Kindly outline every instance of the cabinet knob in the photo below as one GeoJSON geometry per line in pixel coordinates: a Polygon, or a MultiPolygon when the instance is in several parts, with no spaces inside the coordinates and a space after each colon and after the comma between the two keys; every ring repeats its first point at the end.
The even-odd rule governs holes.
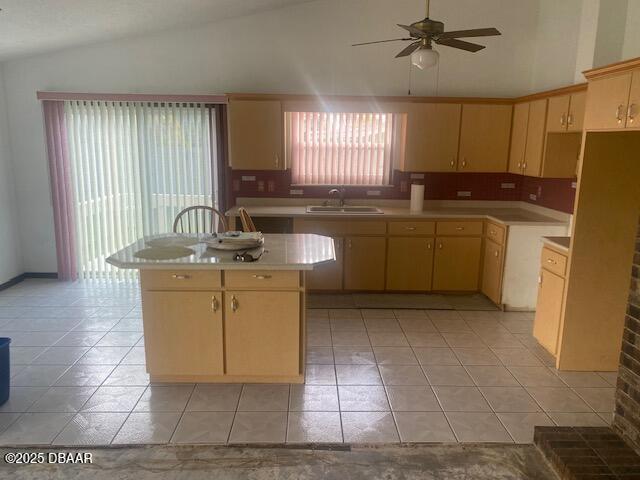
{"type": "Polygon", "coordinates": [[[490,230],[489,233],[490,235],[495,236],[496,234],[495,230],[490,230]]]}
{"type": "Polygon", "coordinates": [[[547,261],[547,263],[554,265],[558,263],[554,260],[550,258],[548,258],[547,261]]]}
{"type": "Polygon", "coordinates": [[[185,280],[191,278],[190,275],[182,274],[173,274],[172,277],[173,279],[180,280],[185,280]]]}
{"type": "Polygon", "coordinates": [[[218,311],[219,307],[219,302],[216,296],[213,296],[211,302],[211,309],[214,313],[218,311]]]}
{"type": "Polygon", "coordinates": [[[252,275],[252,277],[256,279],[263,280],[272,278],[272,275],[256,274],[252,275]]]}
{"type": "Polygon", "coordinates": [[[622,123],[624,119],[622,116],[622,112],[624,108],[624,105],[621,104],[617,106],[616,113],[616,118],[618,123],[620,124],[622,123]]]}
{"type": "Polygon", "coordinates": [[[235,312],[237,311],[239,307],[239,303],[237,299],[234,294],[232,297],[231,303],[232,311],[235,312]]]}

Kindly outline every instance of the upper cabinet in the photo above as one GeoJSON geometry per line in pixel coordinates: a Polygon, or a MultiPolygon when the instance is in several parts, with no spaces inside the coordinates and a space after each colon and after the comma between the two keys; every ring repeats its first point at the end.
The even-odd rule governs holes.
{"type": "Polygon", "coordinates": [[[640,69],[623,71],[623,73],[616,72],[609,75],[606,66],[601,73],[596,73],[595,78],[593,71],[584,73],[589,80],[585,123],[588,130],[612,130],[634,128],[638,128],[640,124],[640,69]]]}
{"type": "Polygon", "coordinates": [[[458,160],[458,171],[467,172],[505,172],[507,168],[512,116],[512,105],[465,104],[462,108],[462,119],[460,131],[460,140],[458,160]]]}
{"type": "Polygon", "coordinates": [[[547,114],[547,98],[530,102],[516,104],[514,110],[511,145],[509,164],[509,172],[531,176],[539,176],[542,164],[545,141],[545,130],[547,114]]]}
{"type": "Polygon", "coordinates": [[[404,171],[423,172],[445,172],[456,171],[458,161],[458,150],[461,110],[461,104],[435,103],[414,103],[406,105],[407,118],[405,152],[404,159],[399,168],[404,171]]]}
{"type": "Polygon", "coordinates": [[[582,131],[584,123],[586,92],[582,91],[567,95],[562,95],[550,97],[548,101],[547,122],[547,132],[553,133],[564,132],[577,132],[582,131]]]}
{"type": "Polygon", "coordinates": [[[283,116],[281,102],[274,100],[231,100],[228,105],[229,162],[232,168],[238,170],[281,170],[285,169],[283,154],[283,116]]]}

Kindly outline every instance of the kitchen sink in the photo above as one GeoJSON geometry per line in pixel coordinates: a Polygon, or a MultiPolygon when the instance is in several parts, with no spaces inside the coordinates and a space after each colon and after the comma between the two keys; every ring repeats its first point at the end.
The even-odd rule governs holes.
{"type": "Polygon", "coordinates": [[[306,213],[324,213],[347,214],[381,214],[383,213],[379,208],[371,206],[306,206],[306,213]]]}

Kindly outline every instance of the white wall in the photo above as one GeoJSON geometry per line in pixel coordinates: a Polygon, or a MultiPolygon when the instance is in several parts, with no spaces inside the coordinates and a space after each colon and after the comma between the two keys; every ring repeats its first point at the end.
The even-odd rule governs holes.
{"type": "Polygon", "coordinates": [[[574,83],[575,71],[581,23],[581,13],[583,0],[540,0],[537,21],[537,30],[535,40],[535,55],[533,59],[533,71],[531,85],[531,91],[541,91],[556,88],[574,83]]]}
{"type": "MultiPolygon", "coordinates": [[[[423,0],[323,0],[214,24],[133,39],[71,49],[51,54],[10,61],[4,66],[10,119],[10,133],[21,218],[20,235],[25,255],[24,268],[29,271],[56,271],[56,261],[52,213],[40,106],[35,96],[37,90],[107,92],[180,93],[221,93],[242,91],[307,93],[405,95],[408,87],[408,61],[392,58],[402,47],[396,43],[352,48],[352,43],[403,36],[396,23],[409,23],[423,17],[423,0]]],[[[513,96],[529,92],[538,1],[484,0],[481,4],[475,0],[433,1],[431,16],[445,22],[448,30],[495,26],[503,32],[503,37],[478,39],[489,47],[477,55],[441,47],[438,95],[513,96]]],[[[413,77],[413,92],[417,94],[435,94],[437,69],[426,72],[427,78],[413,77]]]]}
{"type": "Polygon", "coordinates": [[[622,56],[625,37],[626,22],[629,0],[607,0],[604,2],[601,0],[601,6],[598,19],[596,44],[594,54],[594,67],[606,65],[620,60],[622,56]]]}
{"type": "Polygon", "coordinates": [[[15,184],[8,140],[8,128],[5,90],[0,70],[0,285],[23,272],[21,251],[18,239],[18,227],[15,191],[15,184]]]}
{"type": "Polygon", "coordinates": [[[629,58],[640,57],[640,1],[636,0],[630,0],[628,7],[624,41],[622,54],[622,58],[629,58]]]}

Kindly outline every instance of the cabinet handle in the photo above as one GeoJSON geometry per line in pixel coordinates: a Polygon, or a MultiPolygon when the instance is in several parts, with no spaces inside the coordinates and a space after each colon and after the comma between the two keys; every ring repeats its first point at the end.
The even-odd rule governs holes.
{"type": "Polygon", "coordinates": [[[574,122],[574,117],[572,113],[569,113],[567,117],[567,124],[568,126],[572,126],[574,122]]]}
{"type": "Polygon", "coordinates": [[[563,113],[560,118],[560,122],[561,126],[565,127],[565,114],[563,113]]]}
{"type": "Polygon", "coordinates": [[[553,264],[554,265],[558,263],[554,260],[550,258],[548,258],[547,261],[549,264],[553,264]]]}
{"type": "Polygon", "coordinates": [[[490,235],[495,236],[496,234],[495,230],[490,230],[489,233],[490,235]]]}
{"type": "Polygon", "coordinates": [[[542,274],[538,276],[538,284],[541,285],[542,285],[543,281],[543,279],[542,274]]]}
{"type": "Polygon", "coordinates": [[[276,152],[275,157],[275,165],[278,169],[280,163],[279,160],[279,156],[276,152]]]}
{"type": "Polygon", "coordinates": [[[439,249],[443,249],[443,244],[441,243],[439,243],[438,247],[439,249]]]}
{"type": "Polygon", "coordinates": [[[270,279],[272,278],[272,275],[255,274],[251,276],[253,277],[253,278],[261,280],[270,279]]]}
{"type": "Polygon", "coordinates": [[[429,251],[432,247],[431,243],[429,242],[427,242],[427,248],[429,251]]]}
{"type": "Polygon", "coordinates": [[[460,226],[456,227],[456,230],[459,231],[463,231],[464,229],[464,227],[463,226],[460,226]]]}
{"type": "Polygon", "coordinates": [[[624,105],[621,104],[617,107],[616,112],[616,118],[619,124],[620,124],[623,122],[624,118],[622,117],[622,113],[621,113],[624,108],[624,105]]]}
{"type": "Polygon", "coordinates": [[[406,230],[411,231],[415,231],[416,229],[416,227],[405,227],[406,230]]]}
{"type": "Polygon", "coordinates": [[[495,251],[494,256],[497,257],[499,256],[499,251],[495,251]]]}
{"type": "Polygon", "coordinates": [[[463,168],[466,167],[467,163],[466,158],[463,158],[462,165],[463,168]]]}
{"type": "Polygon", "coordinates": [[[237,311],[239,307],[239,303],[237,299],[234,294],[232,297],[231,303],[232,311],[235,312],[237,311]]]}
{"type": "Polygon", "coordinates": [[[455,167],[455,160],[451,160],[450,162],[450,166],[453,167],[455,167]]]}
{"type": "Polygon", "coordinates": [[[348,240],[347,245],[350,250],[352,247],[352,241],[350,240],[348,240]]]}
{"type": "Polygon", "coordinates": [[[525,171],[527,167],[527,163],[526,162],[522,164],[522,170],[525,171]]]}
{"type": "Polygon", "coordinates": [[[216,296],[213,296],[211,302],[211,309],[214,313],[218,311],[219,307],[219,302],[216,296]]]}
{"type": "Polygon", "coordinates": [[[629,123],[633,123],[635,119],[635,113],[634,113],[636,105],[635,103],[631,104],[630,104],[628,108],[627,114],[629,121],[629,123]]]}
{"type": "Polygon", "coordinates": [[[517,164],[517,168],[520,169],[522,168],[522,162],[518,162],[517,164]]]}
{"type": "Polygon", "coordinates": [[[190,275],[182,274],[173,274],[172,277],[173,279],[180,280],[185,280],[191,278],[190,275]]]}

